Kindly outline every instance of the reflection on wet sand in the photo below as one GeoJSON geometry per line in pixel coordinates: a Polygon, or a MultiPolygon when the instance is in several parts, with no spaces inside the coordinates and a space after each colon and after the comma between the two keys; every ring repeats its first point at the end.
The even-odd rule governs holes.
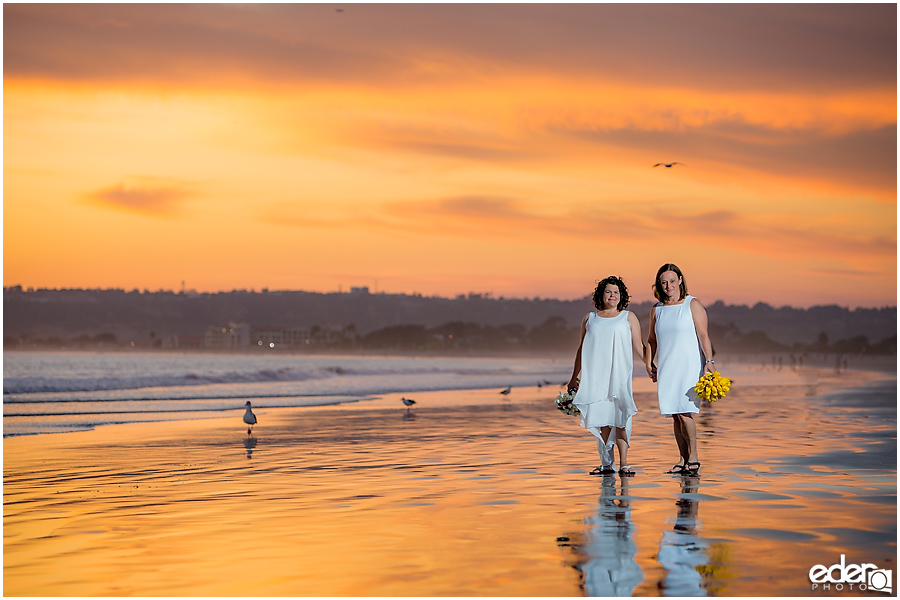
{"type": "Polygon", "coordinates": [[[603,477],[598,510],[595,515],[586,517],[585,522],[586,526],[584,552],[589,558],[581,568],[584,575],[584,589],[589,596],[631,596],[635,588],[643,579],[643,572],[635,558],[637,549],[633,536],[635,526],[631,519],[631,508],[628,493],[628,478],[621,478],[617,496],[616,478],[612,476],[603,477]]]}
{"type": "MultiPolygon", "coordinates": [[[[841,560],[896,570],[896,378],[873,381],[853,372],[841,374],[842,382],[857,376],[861,386],[829,392],[830,380],[805,370],[803,377],[783,370],[797,381],[746,383],[701,414],[701,478],[665,476],[673,454],[670,421],[647,414],[634,432],[634,479],[590,477],[586,470],[596,459],[595,437],[585,436],[577,420],[559,413],[543,391],[499,402],[494,391],[420,394],[422,405],[408,418],[398,395],[383,398],[384,407],[349,406],[274,411],[266,421],[264,437],[237,442],[233,418],[103,427],[89,432],[4,439],[4,592],[11,596],[221,596],[469,596],[662,595],[811,596],[809,568],[841,560]],[[459,398],[479,398],[479,404],[454,404],[459,398]],[[811,384],[819,387],[815,396],[805,396],[811,384]]],[[[652,395],[646,391],[639,404],[652,407],[652,395]]]]}
{"type": "Polygon", "coordinates": [[[664,596],[708,596],[702,573],[709,560],[707,551],[708,545],[699,534],[702,526],[698,516],[699,500],[695,497],[698,492],[700,478],[695,476],[681,476],[681,494],[675,504],[678,508],[674,521],[674,529],[663,531],[659,544],[658,561],[666,573],[661,585],[664,596]]]}
{"type": "MultiPolygon", "coordinates": [[[[699,517],[700,500],[705,497],[700,492],[700,476],[684,476],[677,478],[679,490],[674,496],[675,513],[666,515],[655,558],[656,568],[642,565],[641,545],[651,536],[659,536],[659,529],[644,531],[639,537],[637,527],[632,518],[632,512],[656,503],[656,498],[638,497],[629,492],[630,478],[603,477],[597,509],[584,519],[584,531],[557,538],[558,545],[569,550],[572,556],[568,562],[580,575],[582,592],[587,596],[598,597],[646,595],[655,591],[665,596],[688,597],[719,595],[725,592],[730,576],[730,543],[722,540],[708,540],[703,534],[704,527],[699,517]]],[[[637,484],[638,489],[654,484],[637,484]]]]}
{"type": "Polygon", "coordinates": [[[616,475],[602,476],[598,505],[591,515],[584,517],[584,531],[556,538],[560,547],[569,548],[573,555],[567,563],[580,574],[582,592],[589,596],[608,597],[630,596],[645,577],[636,557],[638,549],[634,538],[635,526],[631,518],[631,498],[628,492],[629,478],[620,478],[618,487],[616,475]]]}
{"type": "Polygon", "coordinates": [[[251,460],[252,457],[253,449],[256,447],[257,441],[256,437],[248,437],[243,440],[244,446],[247,452],[246,457],[251,460]]]}

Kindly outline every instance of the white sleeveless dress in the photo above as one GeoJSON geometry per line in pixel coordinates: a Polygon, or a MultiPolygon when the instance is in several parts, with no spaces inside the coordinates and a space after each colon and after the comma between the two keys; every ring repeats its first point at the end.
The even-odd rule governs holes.
{"type": "MultiPolygon", "coordinates": [[[[614,318],[602,318],[593,312],[588,315],[585,335],[582,346],[580,383],[573,402],[579,409],[581,426],[592,432],[602,446],[601,428],[606,426],[624,428],[630,445],[632,416],[638,412],[633,397],[632,386],[633,368],[631,327],[628,322],[628,311],[623,311],[614,318]]],[[[616,438],[612,431],[606,442],[606,451],[611,453],[616,438]]]]}
{"type": "Polygon", "coordinates": [[[703,361],[690,306],[693,296],[687,295],[681,304],[668,306],[658,303],[655,307],[655,332],[657,343],[657,382],[659,406],[660,413],[667,416],[684,413],[699,413],[700,400],[693,389],[703,372],[703,361]]]}

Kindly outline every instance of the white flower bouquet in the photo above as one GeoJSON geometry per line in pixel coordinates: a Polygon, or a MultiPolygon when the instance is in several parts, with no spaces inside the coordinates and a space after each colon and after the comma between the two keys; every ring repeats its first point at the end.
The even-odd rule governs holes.
{"type": "Polygon", "coordinates": [[[555,401],[557,409],[568,415],[577,416],[581,414],[577,406],[572,403],[575,396],[575,392],[560,392],[555,401]]]}

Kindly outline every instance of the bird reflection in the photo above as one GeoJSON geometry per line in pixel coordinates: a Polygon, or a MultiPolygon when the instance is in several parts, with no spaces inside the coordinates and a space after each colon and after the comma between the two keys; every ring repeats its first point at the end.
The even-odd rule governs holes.
{"type": "MultiPolygon", "coordinates": [[[[676,501],[677,511],[672,531],[664,531],[659,543],[658,562],[666,572],[664,579],[659,583],[665,596],[708,596],[707,586],[702,573],[709,570],[704,567],[711,561],[707,552],[709,545],[697,532],[703,527],[698,517],[699,501],[696,497],[681,497],[676,501]]],[[[681,476],[681,494],[696,494],[699,487],[700,477],[692,476],[681,476]]]]}
{"type": "Polygon", "coordinates": [[[246,454],[247,459],[251,459],[253,450],[257,443],[257,439],[254,437],[248,437],[243,439],[243,443],[247,451],[247,456],[246,454]]]}

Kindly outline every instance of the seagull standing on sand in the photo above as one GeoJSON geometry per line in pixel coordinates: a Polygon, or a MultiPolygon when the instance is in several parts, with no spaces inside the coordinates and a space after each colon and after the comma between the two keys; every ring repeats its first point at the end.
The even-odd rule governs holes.
{"type": "Polygon", "coordinates": [[[511,386],[509,386],[504,390],[503,390],[498,393],[505,395],[509,395],[511,391],[511,386]]]}
{"type": "Polygon", "coordinates": [[[417,401],[403,397],[400,399],[407,408],[407,411],[409,411],[410,407],[416,403],[416,402],[417,401]]]}
{"type": "Polygon", "coordinates": [[[658,163],[652,166],[656,167],[661,166],[665,166],[666,168],[670,168],[674,165],[683,165],[683,163],[675,162],[671,163],[658,163]]]}
{"type": "Polygon", "coordinates": [[[250,426],[247,431],[248,435],[251,435],[252,431],[252,425],[255,425],[257,423],[257,419],[255,415],[251,409],[251,402],[247,401],[245,405],[246,411],[243,417],[243,421],[250,426]]]}

